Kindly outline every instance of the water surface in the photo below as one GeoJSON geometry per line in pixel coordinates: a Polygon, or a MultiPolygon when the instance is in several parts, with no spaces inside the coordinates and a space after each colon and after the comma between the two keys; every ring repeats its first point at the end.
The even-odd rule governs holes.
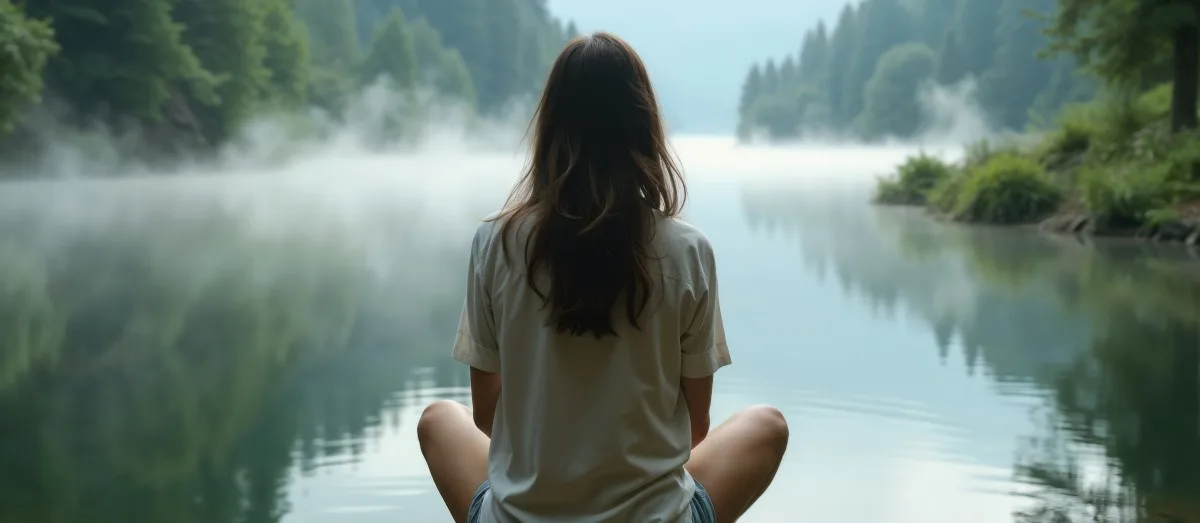
{"type": "MultiPolygon", "coordinates": [[[[500,204],[518,164],[510,155],[437,155],[418,157],[323,157],[273,173],[250,172],[138,179],[9,184],[0,188],[0,522],[39,523],[359,523],[449,520],[424,468],[414,436],[420,408],[439,397],[467,401],[467,371],[448,357],[462,297],[466,247],[476,219],[500,204]]],[[[1200,265],[1188,251],[1127,243],[1088,243],[1016,230],[956,227],[935,222],[917,211],[873,208],[865,203],[871,175],[884,171],[906,151],[878,149],[734,150],[725,140],[687,139],[678,145],[693,182],[688,218],[707,232],[716,248],[733,365],[718,373],[713,411],[717,420],[756,402],[777,405],[792,423],[791,447],[774,485],[743,521],[930,523],[1042,521],[1200,521],[1200,265]]]]}

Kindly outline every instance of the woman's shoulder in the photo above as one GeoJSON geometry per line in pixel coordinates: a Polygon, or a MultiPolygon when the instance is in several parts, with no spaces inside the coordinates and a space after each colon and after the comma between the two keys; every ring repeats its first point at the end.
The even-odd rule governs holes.
{"type": "Polygon", "coordinates": [[[684,252],[700,254],[706,257],[712,257],[712,248],[710,240],[704,232],[696,226],[679,217],[663,217],[658,220],[657,232],[655,240],[663,245],[670,255],[684,252]]]}

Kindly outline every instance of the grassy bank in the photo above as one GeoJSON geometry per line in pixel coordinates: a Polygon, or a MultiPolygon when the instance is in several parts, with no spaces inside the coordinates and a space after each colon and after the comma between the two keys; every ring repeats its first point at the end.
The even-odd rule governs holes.
{"type": "Polygon", "coordinates": [[[874,200],[879,204],[923,205],[942,217],[968,223],[1009,224],[1040,223],[1044,229],[1073,233],[1140,237],[1200,244],[1200,132],[1171,132],[1169,128],[1170,86],[1162,86],[1138,95],[1116,96],[1067,108],[1054,126],[1034,139],[976,143],[968,148],[961,161],[952,163],[922,153],[910,158],[890,177],[880,178],[874,200]]]}

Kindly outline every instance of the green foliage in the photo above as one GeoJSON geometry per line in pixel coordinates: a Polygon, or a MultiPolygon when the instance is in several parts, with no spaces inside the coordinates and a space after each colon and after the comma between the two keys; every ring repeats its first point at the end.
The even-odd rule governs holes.
{"type": "Polygon", "coordinates": [[[1062,193],[1050,180],[1040,165],[1026,157],[1008,154],[1003,154],[993,157],[984,164],[968,171],[957,193],[953,214],[957,219],[968,222],[978,222],[1000,224],[1012,224],[1029,222],[1043,217],[1057,209],[1062,200],[1062,193]]]}
{"type": "Polygon", "coordinates": [[[927,194],[927,203],[930,208],[942,215],[952,215],[958,203],[959,196],[968,178],[967,171],[960,169],[953,169],[950,173],[933,186],[927,194]]]}
{"type": "MultiPolygon", "coordinates": [[[[846,80],[850,89],[844,96],[842,102],[842,109],[846,115],[858,115],[864,110],[866,93],[870,88],[870,80],[876,76],[881,58],[890,50],[912,39],[912,14],[896,0],[875,0],[863,3],[858,13],[857,28],[856,49],[850,62],[846,80]]],[[[916,106],[915,98],[905,100],[906,105],[916,106]]],[[[874,134],[887,133],[886,129],[873,129],[874,134]]]]}
{"type": "Polygon", "coordinates": [[[265,65],[267,54],[263,24],[267,14],[261,3],[245,0],[193,0],[178,2],[172,14],[184,27],[182,42],[194,52],[202,65],[216,79],[216,98],[198,113],[207,137],[212,142],[222,141],[251,116],[252,111],[265,96],[271,73],[265,65]]]}
{"type": "MultiPolygon", "coordinates": [[[[823,22],[806,32],[798,55],[798,73],[790,85],[767,86],[746,82],[742,92],[739,129],[821,129],[869,139],[884,135],[912,138],[920,131],[921,107],[915,90],[911,94],[908,82],[891,89],[876,82],[875,89],[892,91],[885,107],[896,117],[879,118],[880,104],[871,107],[869,90],[885,56],[898,49],[919,45],[935,50],[933,80],[945,87],[969,78],[976,80],[978,100],[990,123],[1011,131],[1023,130],[1036,117],[1051,120],[1064,104],[1091,99],[1096,82],[1078,73],[1077,61],[1070,59],[1041,60],[1038,56],[1051,40],[1043,33],[1047,26],[1046,15],[1055,9],[1057,0],[866,0],[845,7],[829,33],[823,22]],[[754,101],[799,87],[811,88],[821,101],[824,110],[794,114],[787,125],[754,121],[756,114],[748,111],[754,101]]],[[[788,75],[779,75],[782,84],[789,84],[788,75]]],[[[765,71],[764,65],[756,64],[751,69],[765,71]]]]}
{"type": "Polygon", "coordinates": [[[313,63],[320,67],[333,71],[348,72],[352,70],[359,60],[359,49],[353,0],[295,0],[296,11],[300,18],[308,27],[311,40],[310,46],[313,63]]]}
{"type": "Polygon", "coordinates": [[[99,7],[65,5],[47,0],[31,0],[24,4],[28,15],[38,19],[50,19],[61,51],[48,62],[45,77],[47,90],[68,103],[82,119],[116,115],[156,122],[163,120],[163,110],[170,99],[180,97],[179,88],[183,85],[194,99],[209,103],[216,101],[214,89],[217,82],[204,68],[191,48],[181,42],[182,26],[172,18],[172,3],[161,0],[112,0],[99,7]]]}
{"type": "Polygon", "coordinates": [[[269,79],[268,92],[277,103],[285,107],[301,107],[308,100],[309,52],[307,31],[290,8],[287,0],[268,0],[266,17],[263,25],[265,50],[264,65],[270,75],[269,79]]]}
{"type": "Polygon", "coordinates": [[[477,102],[477,94],[472,76],[461,55],[457,50],[446,48],[441,40],[440,34],[424,18],[409,24],[417,60],[423,81],[432,84],[437,92],[456,98],[472,106],[477,102]]]}
{"type": "Polygon", "coordinates": [[[879,179],[875,199],[876,203],[904,205],[922,205],[927,203],[931,190],[951,177],[953,171],[950,165],[936,157],[922,153],[907,159],[898,169],[897,175],[890,179],[879,179]]]}
{"type": "Polygon", "coordinates": [[[42,74],[48,60],[60,50],[54,39],[54,32],[47,21],[28,19],[19,7],[6,0],[0,0],[0,136],[13,129],[17,115],[24,105],[40,101],[43,87],[42,74]]]}
{"type": "Polygon", "coordinates": [[[922,127],[923,119],[920,108],[915,102],[919,90],[933,78],[936,67],[936,56],[925,44],[913,43],[893,48],[880,58],[874,75],[865,87],[865,107],[857,123],[861,135],[870,138],[890,135],[895,136],[912,136],[922,127]]]}
{"type": "Polygon", "coordinates": [[[399,10],[394,10],[377,30],[369,52],[360,69],[360,79],[366,85],[382,78],[390,81],[392,85],[409,89],[415,86],[418,80],[418,70],[416,50],[404,16],[399,10]]]}
{"type": "Polygon", "coordinates": [[[1135,229],[1170,216],[1176,205],[1200,198],[1200,181],[1196,174],[1196,166],[1200,164],[1200,135],[1193,133],[1173,135],[1160,125],[1156,136],[1152,138],[1155,128],[1149,128],[1143,133],[1137,150],[1120,159],[1092,162],[1084,166],[1079,179],[1081,193],[1089,211],[1101,226],[1114,229],[1135,229]]]}
{"type": "MultiPolygon", "coordinates": [[[[229,142],[250,120],[265,116],[277,120],[286,112],[308,115],[310,106],[325,111],[323,121],[342,122],[366,83],[384,75],[407,95],[426,88],[436,95],[462,101],[470,111],[498,111],[511,101],[524,102],[541,87],[548,66],[573,29],[550,16],[543,0],[115,0],[82,3],[51,0],[0,1],[0,136],[12,131],[23,108],[38,102],[43,93],[65,106],[67,135],[99,124],[139,145],[118,154],[146,154],[169,160],[173,152],[205,152],[229,142]],[[360,53],[360,32],[374,35],[366,57],[360,53]],[[410,24],[400,13],[413,17],[410,24]]],[[[1,145],[17,151],[30,145],[15,139],[1,145]]],[[[48,142],[37,133],[22,133],[19,140],[48,142]]]]}

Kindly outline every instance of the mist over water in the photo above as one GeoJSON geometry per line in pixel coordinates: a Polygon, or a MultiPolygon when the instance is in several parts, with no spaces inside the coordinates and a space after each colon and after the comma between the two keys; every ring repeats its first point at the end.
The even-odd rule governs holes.
{"type": "MultiPolygon", "coordinates": [[[[0,184],[0,367],[0,466],[19,487],[0,495],[0,512],[21,521],[202,521],[206,523],[444,521],[444,508],[428,477],[415,440],[416,416],[434,398],[468,401],[467,372],[448,356],[464,292],[466,251],[478,220],[501,207],[526,158],[518,126],[436,126],[419,143],[382,149],[364,146],[352,128],[279,159],[275,127],[265,121],[255,139],[213,164],[195,164],[168,172],[100,172],[117,164],[75,164],[70,176],[0,184]]],[[[919,149],[954,156],[960,143],[986,134],[986,126],[961,105],[964,91],[931,91],[928,102],[942,122],[922,140],[869,147],[818,140],[787,146],[740,145],[724,136],[674,136],[690,189],[686,218],[708,233],[716,249],[734,365],[718,374],[713,418],[722,419],[750,403],[774,403],[792,420],[793,442],[778,479],[744,521],[877,521],[882,523],[1033,522],[1041,509],[1091,517],[1094,499],[1118,499],[1124,491],[1103,489],[1115,470],[1153,487],[1128,487],[1179,513],[1195,506],[1196,469],[1179,468],[1198,454],[1194,444],[1171,438],[1177,421],[1200,413],[1181,390],[1200,398],[1196,374],[1169,372],[1195,362],[1197,304],[1177,266],[1189,253],[1051,240],[1027,232],[965,228],[936,222],[918,211],[877,208],[867,204],[876,178],[919,149]],[[1162,348],[1144,368],[1118,364],[1148,338],[1162,348]],[[1097,415],[1135,429],[1138,441],[1088,425],[1097,415]],[[1047,485],[1055,477],[1084,477],[1083,485],[1047,485]],[[1123,314],[1135,302],[1143,316],[1123,314]]]]}

